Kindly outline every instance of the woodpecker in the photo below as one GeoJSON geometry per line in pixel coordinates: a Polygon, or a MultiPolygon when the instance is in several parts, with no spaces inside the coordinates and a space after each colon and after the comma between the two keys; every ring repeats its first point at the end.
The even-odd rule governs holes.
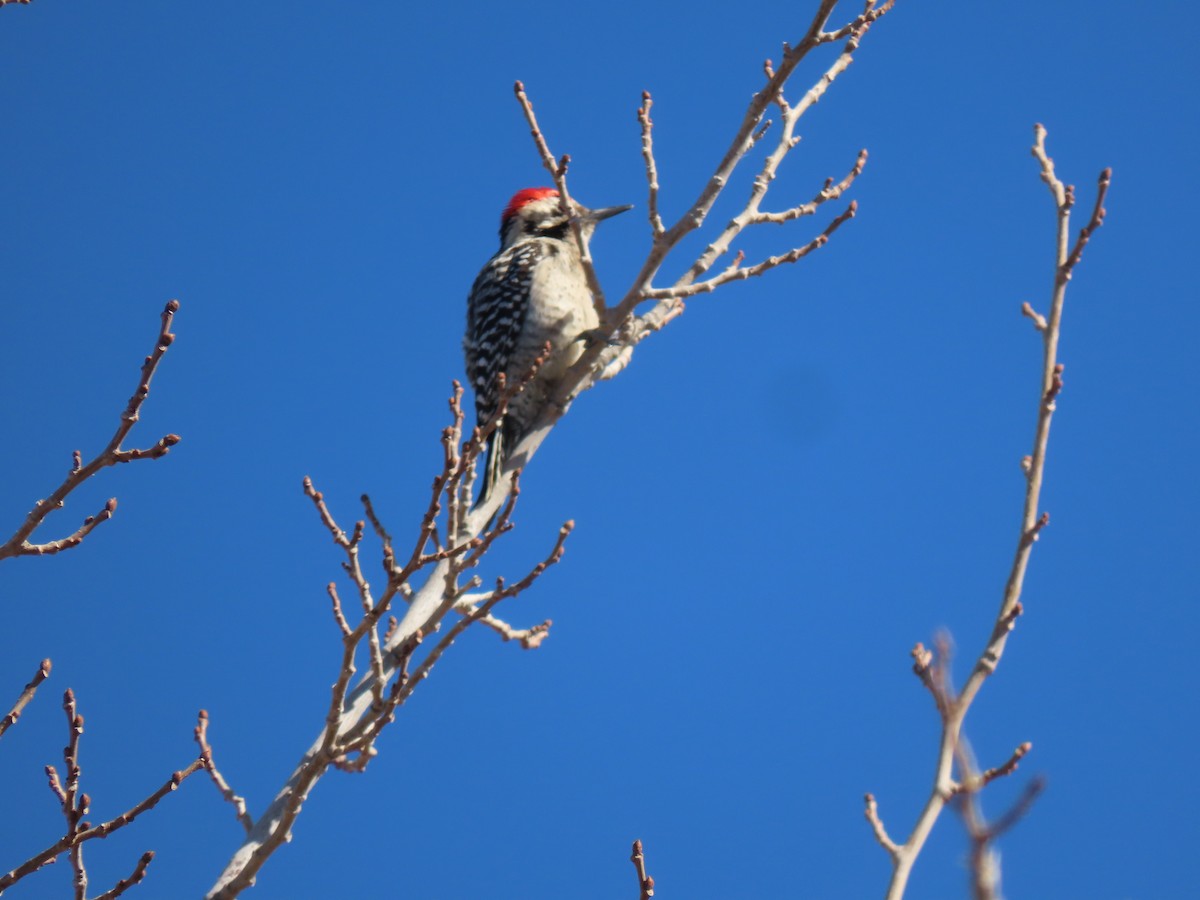
{"type": "MultiPolygon", "coordinates": [[[[503,372],[510,389],[526,376],[549,342],[551,353],[532,382],[510,400],[504,418],[489,438],[487,467],[477,503],[485,501],[497,483],[504,463],[533,423],[561,375],[582,356],[585,337],[600,325],[571,228],[571,218],[562,212],[558,191],[552,188],[526,188],[514,194],[500,217],[500,249],[483,267],[469,292],[464,349],[467,373],[475,393],[478,427],[486,427],[495,415],[499,400],[498,376],[503,372]]],[[[572,203],[585,237],[590,237],[597,223],[633,207],[620,206],[594,210],[572,203]]]]}

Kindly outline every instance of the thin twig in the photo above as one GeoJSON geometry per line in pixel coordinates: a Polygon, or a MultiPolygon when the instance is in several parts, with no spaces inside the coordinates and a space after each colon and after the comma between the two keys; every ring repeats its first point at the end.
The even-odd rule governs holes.
{"type": "Polygon", "coordinates": [[[93,900],[113,900],[125,893],[128,889],[144,880],[148,867],[155,855],[154,851],[146,851],[139,860],[130,876],[117,882],[113,888],[106,892],[97,896],[93,900]]]}
{"type": "Polygon", "coordinates": [[[544,166],[551,175],[559,193],[560,208],[569,218],[573,235],[577,245],[585,278],[598,314],[603,322],[607,309],[602,288],[595,270],[588,241],[583,229],[581,220],[567,188],[566,177],[570,156],[565,156],[556,161],[538,123],[531,103],[525,91],[524,84],[519,80],[514,83],[514,92],[530,127],[531,133],[544,166]]]}
{"type": "Polygon", "coordinates": [[[396,706],[404,702],[422,680],[427,678],[434,665],[465,629],[489,613],[502,600],[514,597],[526,590],[543,574],[546,569],[561,560],[565,547],[565,541],[574,527],[574,521],[568,521],[561,527],[556,543],[546,558],[535,566],[524,578],[512,585],[505,587],[502,581],[498,581],[497,586],[489,598],[478,607],[475,612],[458,620],[430,652],[408,681],[397,694],[396,706]]]}
{"type": "Polygon", "coordinates": [[[174,773],[165,784],[144,800],[126,812],[103,823],[66,835],[54,844],[32,857],[10,872],[0,877],[0,891],[4,890],[21,879],[51,862],[60,855],[75,846],[92,839],[103,838],[132,823],[142,814],[155,806],[164,797],[175,790],[188,777],[203,768],[203,760],[197,759],[185,769],[174,773]]]}
{"type": "Polygon", "coordinates": [[[1032,742],[1025,742],[1017,747],[1006,762],[1000,766],[989,769],[975,775],[969,782],[965,773],[962,780],[953,793],[960,793],[966,791],[977,791],[998,778],[1007,776],[1016,771],[1021,760],[1032,750],[1032,742]]]}
{"type": "Polygon", "coordinates": [[[233,790],[216,766],[212,748],[207,739],[207,732],[209,717],[206,710],[200,709],[198,716],[198,723],[194,731],[194,737],[200,749],[202,762],[214,784],[225,801],[233,805],[237,819],[241,824],[248,835],[253,827],[253,820],[248,812],[245,799],[233,790]]]}
{"type": "Polygon", "coordinates": [[[638,119],[641,126],[642,148],[648,186],[648,215],[652,233],[656,239],[666,231],[658,207],[659,185],[657,167],[653,147],[653,124],[650,113],[653,103],[650,91],[643,91],[643,102],[638,111],[638,119]]]}
{"type": "Polygon", "coordinates": [[[366,515],[383,546],[385,554],[392,548],[392,539],[390,534],[381,523],[374,509],[370,497],[366,494],[362,494],[360,500],[363,504],[366,515]]]}
{"type": "Polygon", "coordinates": [[[397,674],[387,699],[378,705],[373,719],[342,735],[338,747],[338,755],[332,763],[344,771],[362,772],[375,751],[374,744],[385,726],[394,721],[395,713],[412,692],[403,692],[410,681],[409,665],[413,655],[424,639],[424,634],[417,632],[392,653],[396,664],[397,674]],[[359,754],[356,762],[347,761],[348,754],[359,754]]]}
{"type": "MultiPolygon", "coordinates": [[[[549,631],[553,623],[549,618],[539,624],[525,628],[516,628],[498,617],[487,614],[476,619],[480,624],[494,630],[505,642],[516,641],[525,649],[536,649],[549,635],[549,631]]],[[[471,615],[477,611],[478,603],[486,601],[491,594],[483,595],[466,595],[456,602],[454,610],[463,615],[471,615]]]]}
{"type": "Polygon", "coordinates": [[[888,852],[890,856],[895,857],[899,849],[897,844],[888,836],[886,829],[879,815],[876,798],[872,794],[868,793],[864,796],[865,814],[866,819],[870,823],[877,842],[888,852]]]}
{"type": "Polygon", "coordinates": [[[654,896],[655,890],[655,883],[653,877],[648,874],[646,870],[644,851],[642,843],[640,839],[633,842],[630,860],[634,865],[638,880],[639,890],[639,900],[648,900],[654,896]]]}
{"type": "Polygon", "coordinates": [[[1028,301],[1022,304],[1021,310],[1022,314],[1030,319],[1033,323],[1035,328],[1040,332],[1044,332],[1048,326],[1045,318],[1034,310],[1032,306],[1028,301]]]}
{"type": "Polygon", "coordinates": [[[845,211],[832,220],[824,231],[807,244],[781,255],[771,257],[750,267],[732,266],[718,275],[706,280],[662,289],[650,289],[645,292],[645,299],[674,300],[710,292],[727,283],[758,276],[778,266],[797,262],[811,252],[824,246],[840,226],[856,215],[858,201],[853,201],[845,211]]]}
{"type": "Polygon", "coordinates": [[[978,775],[970,749],[965,738],[961,737],[954,751],[962,774],[964,789],[954,796],[955,805],[962,818],[968,834],[969,845],[968,862],[973,900],[1000,900],[1001,867],[998,854],[991,846],[988,826],[984,818],[978,793],[978,775]]]}
{"type": "Polygon", "coordinates": [[[799,205],[779,213],[770,213],[758,212],[747,221],[749,225],[768,223],[781,224],[816,213],[824,203],[840,198],[864,170],[868,157],[867,149],[863,149],[848,174],[837,184],[830,177],[820,192],[808,203],[799,205]]]}
{"type": "Polygon", "coordinates": [[[352,630],[344,614],[341,601],[334,582],[330,582],[327,586],[327,590],[332,602],[332,612],[341,632],[345,638],[352,636],[352,630]]]}
{"type": "Polygon", "coordinates": [[[74,451],[72,467],[63,482],[47,499],[38,501],[17,530],[0,548],[0,559],[29,555],[51,555],[77,546],[101,523],[111,518],[117,504],[115,498],[108,500],[103,509],[95,515],[87,518],[77,530],[65,538],[38,544],[30,543],[29,539],[51,512],[64,507],[66,499],[78,486],[104,468],[118,464],[143,459],[157,459],[165,455],[181,438],[175,434],[168,434],[148,449],[123,450],[121,445],[139,419],[141,407],[149,394],[151,380],[161,360],[176,336],[170,330],[174,315],[179,308],[178,300],[170,300],[161,315],[161,325],[154,349],[143,364],[137,386],[120,418],[120,423],[109,443],[96,457],[84,465],[79,451],[74,451]]]}
{"type": "Polygon", "coordinates": [[[47,658],[42,661],[38,671],[25,686],[10,710],[0,721],[0,737],[12,726],[16,723],[25,707],[33,698],[40,684],[49,677],[52,666],[51,660],[47,658]]]}
{"type": "MultiPolygon", "coordinates": [[[[205,758],[198,758],[183,770],[175,772],[165,784],[127,811],[96,826],[82,820],[88,813],[91,801],[88,795],[79,791],[81,770],[79,763],[79,743],[84,727],[84,717],[78,713],[74,692],[69,689],[64,693],[63,708],[68,722],[69,738],[63,752],[66,778],[64,783],[53,766],[45,767],[49,786],[61,806],[67,824],[62,838],[0,877],[0,892],[55,860],[65,852],[69,854],[74,876],[75,896],[86,897],[87,874],[82,855],[82,845],[89,840],[104,838],[130,824],[174,790],[188,777],[205,766],[205,758]]],[[[131,884],[141,880],[150,861],[143,856],[144,863],[140,863],[129,880],[131,884]]],[[[122,881],[105,896],[117,896],[131,885],[121,887],[122,881]]]]}
{"type": "MultiPolygon", "coordinates": [[[[90,801],[87,794],[79,795],[79,782],[81,771],[79,760],[79,742],[84,729],[84,717],[78,713],[74,693],[70,688],[64,694],[63,707],[68,723],[68,743],[63,752],[66,775],[66,782],[61,792],[62,809],[66,820],[66,834],[70,835],[79,832],[81,819],[88,811],[90,801]]],[[[68,849],[76,900],[86,900],[88,878],[81,844],[75,843],[68,849]]]]}
{"type": "Polygon", "coordinates": [[[1044,788],[1044,779],[1037,777],[1027,784],[1020,798],[995,822],[989,823],[984,816],[981,806],[979,793],[986,784],[998,777],[1009,774],[1016,769],[1018,760],[1027,753],[1031,745],[1022,744],[1003,766],[979,773],[966,738],[960,738],[955,753],[962,776],[962,784],[955,794],[955,805],[963,820],[969,839],[968,867],[971,875],[973,900],[1000,900],[1000,884],[1001,876],[999,854],[992,848],[995,841],[1027,814],[1033,803],[1044,788]]]}

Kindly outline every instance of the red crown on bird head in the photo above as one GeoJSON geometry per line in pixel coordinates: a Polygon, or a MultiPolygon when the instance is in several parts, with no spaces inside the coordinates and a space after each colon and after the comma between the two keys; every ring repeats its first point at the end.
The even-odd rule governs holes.
{"type": "Polygon", "coordinates": [[[523,189],[514,194],[502,214],[502,225],[506,224],[514,216],[526,205],[537,200],[549,197],[557,197],[559,193],[556,189],[545,187],[536,187],[523,189]]]}

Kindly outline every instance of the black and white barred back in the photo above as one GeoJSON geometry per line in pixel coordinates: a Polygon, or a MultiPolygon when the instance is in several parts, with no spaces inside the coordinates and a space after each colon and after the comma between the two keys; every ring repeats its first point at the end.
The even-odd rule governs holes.
{"type": "Polygon", "coordinates": [[[542,242],[527,241],[503,250],[493,257],[476,278],[468,300],[467,328],[464,344],[468,375],[475,393],[477,423],[481,428],[490,423],[499,402],[498,374],[508,373],[527,314],[535,267],[546,253],[542,242]]]}
{"type": "MultiPolygon", "coordinates": [[[[510,391],[525,373],[516,371],[519,338],[524,330],[528,314],[535,268],[547,251],[542,241],[526,241],[504,249],[491,259],[477,277],[468,300],[467,329],[464,344],[468,376],[474,389],[477,425],[482,429],[492,422],[500,400],[499,375],[504,372],[510,391]]],[[[512,409],[487,442],[487,465],[478,498],[481,502],[487,498],[500,476],[501,468],[528,425],[519,418],[517,409],[512,409]]],[[[524,363],[526,368],[533,363],[530,359],[524,363]]]]}

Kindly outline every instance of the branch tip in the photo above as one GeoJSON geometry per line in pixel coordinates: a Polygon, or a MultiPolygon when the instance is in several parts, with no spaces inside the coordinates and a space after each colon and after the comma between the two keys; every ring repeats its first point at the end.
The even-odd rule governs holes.
{"type": "Polygon", "coordinates": [[[1023,315],[1031,320],[1036,330],[1040,332],[1045,332],[1048,326],[1045,317],[1035,311],[1030,303],[1027,301],[1022,304],[1021,311],[1023,315]]]}
{"type": "Polygon", "coordinates": [[[878,813],[877,801],[872,793],[866,793],[864,797],[864,816],[872,828],[876,840],[893,859],[899,851],[899,847],[888,835],[885,827],[878,813]]]}
{"type": "Polygon", "coordinates": [[[630,860],[634,865],[639,884],[640,900],[648,900],[654,896],[655,886],[654,879],[647,873],[646,869],[643,845],[640,840],[634,840],[630,860]]]}

